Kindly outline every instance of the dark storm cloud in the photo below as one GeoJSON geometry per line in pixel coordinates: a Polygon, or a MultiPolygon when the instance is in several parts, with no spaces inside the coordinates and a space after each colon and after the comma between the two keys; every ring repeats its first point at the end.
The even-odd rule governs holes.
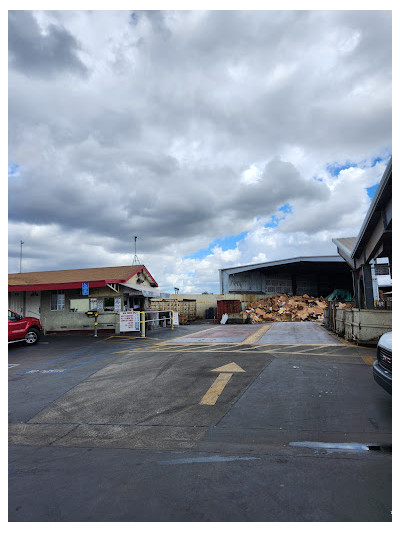
{"type": "Polygon", "coordinates": [[[267,164],[258,182],[245,186],[242,184],[234,189],[231,198],[231,208],[235,208],[236,216],[246,216],[249,212],[253,212],[260,216],[268,216],[282,205],[288,203],[301,199],[313,203],[317,201],[326,200],[329,198],[329,190],[325,184],[311,180],[307,180],[302,177],[294,166],[290,163],[275,159],[267,164]]]}
{"type": "Polygon", "coordinates": [[[69,71],[81,75],[87,75],[87,69],[75,54],[79,49],[78,41],[64,28],[50,24],[46,29],[46,33],[42,34],[37,22],[30,11],[9,11],[8,28],[10,63],[12,67],[27,75],[44,77],[57,76],[64,71],[69,71]]]}
{"type": "Polygon", "coordinates": [[[250,263],[268,248],[290,258],[290,245],[278,240],[285,231],[286,243],[297,244],[300,229],[307,237],[328,230],[354,231],[368,206],[362,192],[379,180],[377,171],[373,177],[351,174],[344,176],[339,188],[348,191],[345,201],[327,174],[327,165],[352,161],[361,166],[368,160],[387,157],[391,150],[391,21],[390,12],[368,11],[100,11],[70,11],[10,12],[9,139],[11,165],[18,165],[18,174],[9,176],[10,241],[34,242],[36,253],[41,241],[55,253],[42,246],[44,263],[64,255],[65,265],[80,266],[72,261],[107,264],[123,261],[135,234],[140,237],[141,253],[164,258],[175,272],[182,257],[226,236],[248,233],[246,255],[214,253],[216,269],[229,260],[250,263]],[[290,204],[293,209],[271,234],[264,231],[270,216],[281,216],[280,206],[290,204]],[[258,178],[247,180],[249,169],[258,178]],[[91,261],[83,256],[90,247],[91,261]],[[90,76],[79,76],[90,69],[90,76]]]}

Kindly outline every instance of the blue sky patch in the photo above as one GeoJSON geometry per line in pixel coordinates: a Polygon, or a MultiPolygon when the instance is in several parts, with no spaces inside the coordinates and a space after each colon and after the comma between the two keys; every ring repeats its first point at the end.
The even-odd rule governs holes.
{"type": "Polygon", "coordinates": [[[366,188],[369,198],[372,200],[378,187],[379,183],[378,183],[373,186],[366,188]]]}
{"type": "Polygon", "coordinates": [[[236,235],[229,236],[221,239],[216,239],[209,244],[208,248],[198,250],[198,251],[188,255],[183,258],[185,259],[203,259],[212,253],[212,249],[218,246],[224,251],[235,248],[237,242],[243,239],[247,234],[247,232],[243,232],[236,235]]]}
{"type": "Polygon", "coordinates": [[[8,176],[11,177],[17,176],[19,173],[19,165],[11,162],[8,165],[8,176]]]}
{"type": "MultiPolygon", "coordinates": [[[[278,226],[279,224],[285,217],[277,217],[276,215],[272,215],[269,222],[268,223],[264,225],[264,227],[269,228],[274,228],[278,226]]],[[[293,210],[291,205],[289,204],[285,204],[278,208],[278,212],[279,211],[285,214],[289,214],[293,213],[293,210]]]]}
{"type": "Polygon", "coordinates": [[[278,210],[286,214],[293,213],[293,209],[291,205],[289,204],[283,204],[278,210]]]}
{"type": "MultiPolygon", "coordinates": [[[[248,232],[243,232],[238,234],[225,237],[220,239],[216,239],[209,244],[208,248],[201,249],[191,254],[185,256],[184,259],[203,259],[212,253],[212,249],[218,246],[224,251],[232,249],[235,249],[237,243],[245,238],[248,232]]],[[[278,226],[279,224],[285,217],[279,217],[272,215],[269,222],[263,226],[273,228],[278,226]]],[[[293,209],[291,205],[287,203],[278,208],[278,210],[286,215],[292,213],[293,209]]]]}
{"type": "Polygon", "coordinates": [[[326,168],[331,176],[338,176],[341,171],[353,167],[357,167],[357,163],[347,162],[345,164],[341,165],[337,163],[328,164],[326,168]]]}
{"type": "MultiPolygon", "coordinates": [[[[331,176],[338,176],[341,171],[353,167],[357,168],[358,166],[356,163],[347,161],[345,164],[333,163],[327,165],[327,169],[331,176]]],[[[373,160],[371,165],[368,166],[374,167],[377,163],[378,163],[382,161],[382,157],[378,157],[373,160]]]]}
{"type": "MultiPolygon", "coordinates": [[[[336,163],[331,164],[326,167],[329,173],[333,176],[337,176],[343,170],[347,169],[351,167],[357,167],[358,165],[350,162],[346,162],[343,166],[336,163]]],[[[370,200],[372,200],[378,187],[379,182],[374,185],[366,188],[368,195],[370,200]]],[[[372,162],[371,167],[374,167],[378,163],[382,162],[384,160],[380,157],[376,157],[372,162]]]]}
{"type": "Polygon", "coordinates": [[[278,226],[281,219],[274,215],[270,217],[270,222],[269,222],[263,226],[266,228],[274,228],[278,226]]]}

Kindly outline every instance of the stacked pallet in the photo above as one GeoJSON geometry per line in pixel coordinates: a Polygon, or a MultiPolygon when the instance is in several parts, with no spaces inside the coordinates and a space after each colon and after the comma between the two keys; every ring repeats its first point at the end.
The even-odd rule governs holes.
{"type": "Polygon", "coordinates": [[[285,294],[280,294],[267,299],[254,302],[251,305],[243,314],[248,317],[252,323],[268,322],[273,321],[323,321],[324,309],[328,307],[328,302],[322,297],[311,297],[306,294],[302,296],[289,296],[285,294]]]}
{"type": "Polygon", "coordinates": [[[173,299],[162,299],[152,298],[150,302],[150,306],[151,310],[158,311],[173,311],[178,312],[179,320],[179,324],[186,324],[196,319],[196,300],[192,299],[185,299],[181,300],[173,299]]]}

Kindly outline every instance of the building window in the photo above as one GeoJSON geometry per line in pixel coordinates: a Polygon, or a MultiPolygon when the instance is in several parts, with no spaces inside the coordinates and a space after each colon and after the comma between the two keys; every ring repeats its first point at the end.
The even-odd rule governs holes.
{"type": "Polygon", "coordinates": [[[114,311],[114,298],[112,297],[105,297],[104,300],[104,311],[114,311]]]}
{"type": "Polygon", "coordinates": [[[65,294],[59,291],[51,293],[51,310],[64,310],[65,306],[65,294]]]}

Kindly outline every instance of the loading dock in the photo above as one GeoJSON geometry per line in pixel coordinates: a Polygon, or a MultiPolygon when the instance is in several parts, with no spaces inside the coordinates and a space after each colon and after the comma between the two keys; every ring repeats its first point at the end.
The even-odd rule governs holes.
{"type": "Polygon", "coordinates": [[[327,296],[336,289],[343,289],[352,292],[353,288],[351,270],[343,258],[339,256],[312,256],[308,257],[299,257],[249,265],[220,269],[220,292],[223,294],[236,293],[273,295],[283,293],[292,295],[327,296]]]}

